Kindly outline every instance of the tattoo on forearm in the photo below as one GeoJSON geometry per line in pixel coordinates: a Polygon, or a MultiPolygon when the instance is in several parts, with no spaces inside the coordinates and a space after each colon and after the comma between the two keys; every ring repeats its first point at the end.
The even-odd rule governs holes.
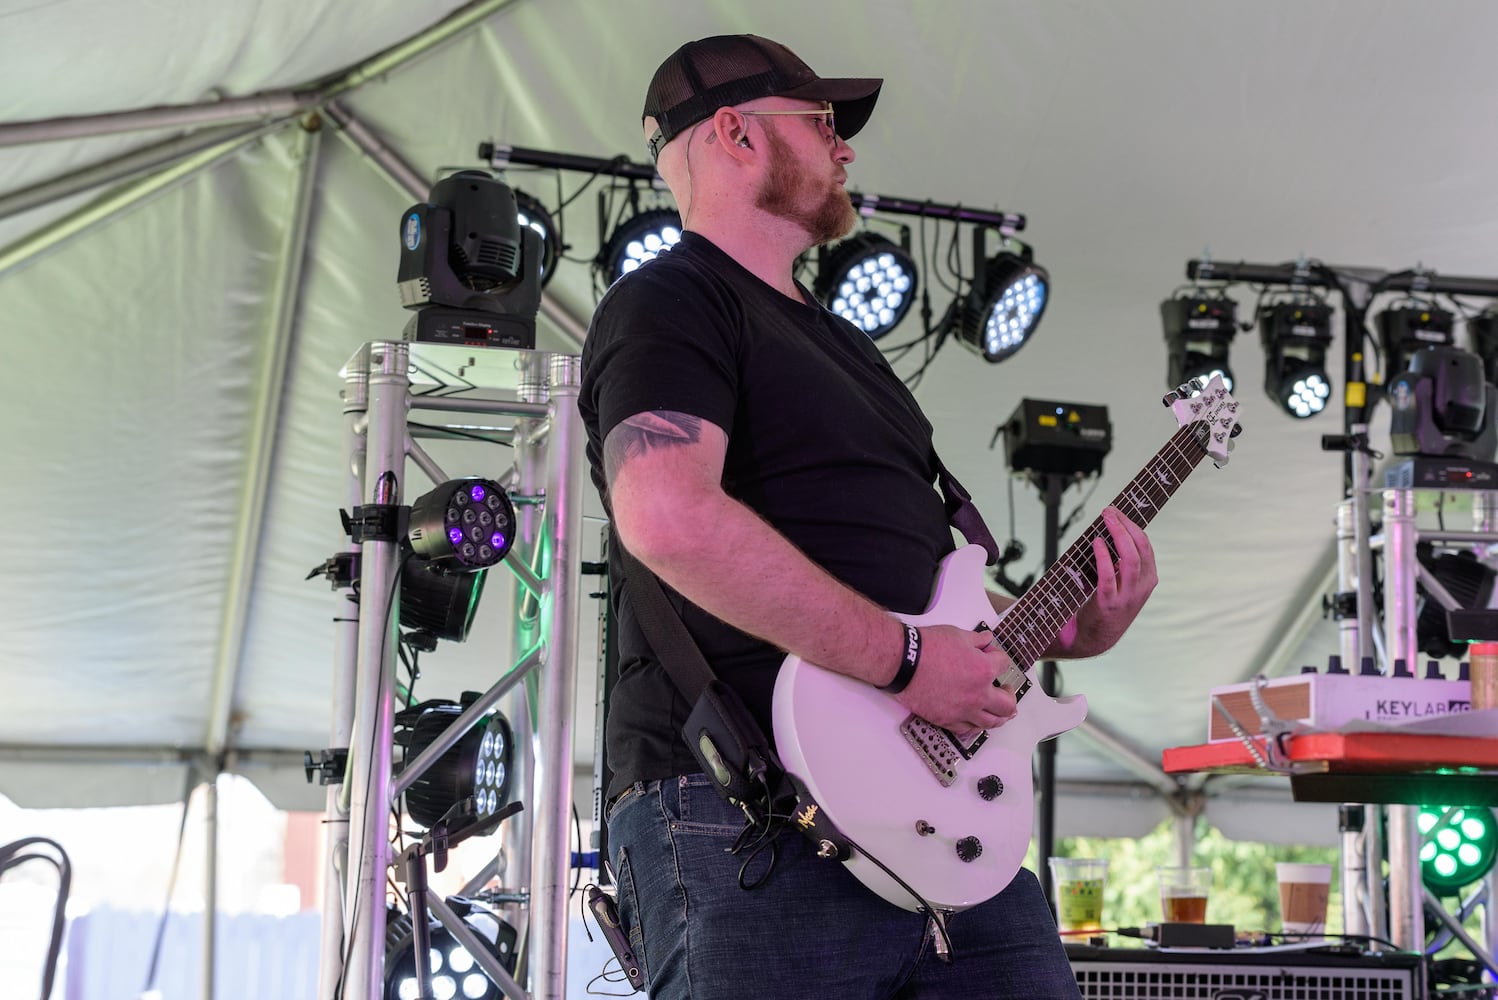
{"type": "Polygon", "coordinates": [[[673,411],[654,411],[634,415],[614,427],[604,442],[605,476],[612,481],[621,465],[630,457],[638,456],[653,448],[699,443],[701,437],[702,419],[689,414],[673,411]]]}

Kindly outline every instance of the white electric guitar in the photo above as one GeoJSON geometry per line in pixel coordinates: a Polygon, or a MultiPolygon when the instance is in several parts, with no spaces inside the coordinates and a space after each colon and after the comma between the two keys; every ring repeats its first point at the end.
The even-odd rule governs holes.
{"type": "MultiPolygon", "coordinates": [[[[941,561],[930,605],[924,614],[898,617],[915,626],[943,624],[990,630],[1015,665],[994,682],[1016,694],[1018,714],[996,729],[961,738],[908,712],[894,697],[868,684],[790,656],[782,664],[773,697],[773,723],[780,760],[805,786],[822,815],[854,848],[844,862],[868,888],[904,909],[956,911],[975,906],[1004,890],[1023,864],[1033,825],[1032,755],[1036,744],[1079,726],[1087,712],[1083,695],[1051,698],[1027,672],[1097,588],[1093,539],[1110,537],[1098,518],[1037,582],[1000,617],[993,609],[984,586],[985,551],[977,545],[963,546],[941,561]]],[[[1182,427],[1116,498],[1113,504],[1138,525],[1145,527],[1201,460],[1210,455],[1219,466],[1225,464],[1238,406],[1215,375],[1199,395],[1184,398],[1181,390],[1166,397],[1182,427]]]]}

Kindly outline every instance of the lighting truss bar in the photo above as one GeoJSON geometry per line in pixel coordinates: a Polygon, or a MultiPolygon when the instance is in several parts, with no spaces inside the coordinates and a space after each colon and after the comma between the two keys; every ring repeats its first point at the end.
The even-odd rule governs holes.
{"type": "Polygon", "coordinates": [[[606,159],[484,142],[478,148],[478,156],[497,170],[512,165],[530,166],[574,171],[597,175],[604,175],[655,183],[659,176],[653,165],[635,163],[623,158],[606,159]]]}
{"type": "Polygon", "coordinates": [[[466,948],[479,966],[510,1000],[530,1000],[530,996],[512,978],[489,949],[484,941],[451,909],[440,895],[428,889],[426,902],[429,912],[433,914],[456,941],[466,948]]]}
{"type": "Polygon", "coordinates": [[[931,218],[997,228],[1005,234],[1025,230],[1027,219],[1023,214],[983,210],[961,205],[948,205],[884,195],[866,195],[850,191],[850,198],[855,208],[866,214],[874,212],[931,218]]]}
{"type": "MultiPolygon", "coordinates": [[[[1192,260],[1187,262],[1187,277],[1194,281],[1223,281],[1294,286],[1341,287],[1335,275],[1339,273],[1361,273],[1362,269],[1313,264],[1303,266],[1292,264],[1225,263],[1205,260],[1192,260]]],[[[1403,271],[1385,274],[1372,282],[1372,292],[1394,291],[1454,294],[1498,298],[1498,279],[1481,277],[1443,275],[1427,272],[1403,271]]]]}
{"type": "MultiPolygon", "coordinates": [[[[1190,259],[1185,266],[1189,281],[1216,281],[1285,286],[1290,288],[1321,287],[1340,293],[1343,305],[1344,343],[1344,431],[1350,436],[1366,426],[1368,402],[1364,393],[1354,393],[1354,387],[1366,384],[1361,346],[1366,327],[1366,312],[1372,297],[1382,292],[1422,292],[1498,298],[1498,278],[1456,276],[1409,270],[1390,272],[1378,269],[1307,262],[1271,264],[1190,259]]],[[[1344,457],[1344,496],[1356,496],[1366,484],[1355,481],[1352,451],[1344,457]]]]}
{"type": "Polygon", "coordinates": [[[439,411],[496,414],[541,419],[549,414],[548,405],[519,401],[468,399],[459,397],[448,397],[429,395],[412,396],[410,403],[410,408],[439,411]]]}
{"type": "Polygon", "coordinates": [[[537,666],[543,658],[544,648],[538,645],[482,696],[474,702],[397,775],[392,780],[392,801],[398,798],[448,750],[455,745],[472,728],[519,682],[537,666]]]}
{"type": "MultiPolygon", "coordinates": [[[[605,175],[657,184],[659,180],[656,167],[619,158],[606,159],[484,142],[478,148],[478,157],[496,170],[515,165],[575,171],[596,175],[605,175]]],[[[1025,228],[1027,220],[1022,214],[983,210],[961,205],[950,205],[895,196],[871,195],[850,192],[850,198],[855,208],[864,214],[878,213],[923,217],[997,228],[1006,233],[1018,232],[1025,228]]]]}

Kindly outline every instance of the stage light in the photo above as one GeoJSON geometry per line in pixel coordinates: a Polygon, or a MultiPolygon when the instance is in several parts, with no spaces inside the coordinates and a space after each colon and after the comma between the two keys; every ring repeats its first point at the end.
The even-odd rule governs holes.
{"type": "MultiPolygon", "coordinates": [[[[1021,252],[1002,251],[986,261],[960,306],[957,327],[957,339],[989,362],[998,363],[1010,357],[1028,342],[1043,314],[1049,298],[1049,281],[1047,272],[1033,264],[1031,248],[1014,242],[1021,252]]],[[[974,259],[981,259],[981,253],[975,253],[974,259]]]]}
{"type": "Polygon", "coordinates": [[[1473,351],[1483,360],[1486,380],[1491,384],[1498,384],[1498,308],[1490,308],[1481,314],[1468,319],[1467,324],[1473,351]]]}
{"type": "Polygon", "coordinates": [[[1385,385],[1391,382],[1397,375],[1407,369],[1410,357],[1421,348],[1432,346],[1449,346],[1453,344],[1454,317],[1452,313],[1432,306],[1406,305],[1384,310],[1375,318],[1384,357],[1383,368],[1385,385]]]}
{"type": "MultiPolygon", "coordinates": [[[[431,994],[437,1000],[497,1000],[504,995],[499,987],[485,974],[471,953],[436,918],[429,920],[430,947],[429,956],[431,994]]],[[[480,901],[454,895],[446,900],[449,906],[486,946],[512,976],[516,965],[517,930],[495,911],[480,901]]],[[[399,935],[386,934],[392,941],[386,951],[384,997],[388,1000],[419,1000],[420,987],[416,977],[413,942],[409,918],[402,916],[390,921],[390,926],[398,929],[399,935]]]]}
{"type": "Polygon", "coordinates": [[[539,200],[525,192],[515,189],[513,193],[516,201],[518,225],[534,230],[541,238],[540,282],[543,288],[549,281],[562,250],[560,238],[553,217],[539,200]]]}
{"type": "Polygon", "coordinates": [[[1220,294],[1210,295],[1203,289],[1193,289],[1190,294],[1165,300],[1159,305],[1168,352],[1167,367],[1167,388],[1174,389],[1198,377],[1204,384],[1214,375],[1221,375],[1226,390],[1233,391],[1235,382],[1228,360],[1231,342],[1238,331],[1235,301],[1220,294]]]}
{"type": "Polygon", "coordinates": [[[1265,307],[1260,313],[1260,329],[1265,358],[1265,392],[1292,417],[1306,419],[1321,413],[1328,405],[1331,395],[1331,379],[1326,367],[1325,358],[1332,339],[1331,327],[1332,311],[1330,306],[1317,302],[1280,302],[1265,307]]]}
{"type": "Polygon", "coordinates": [[[1452,346],[1431,346],[1414,351],[1408,359],[1408,368],[1394,377],[1386,389],[1391,411],[1389,432],[1394,454],[1457,458],[1491,463],[1498,448],[1498,389],[1485,382],[1482,359],[1472,353],[1452,346]]]}
{"type": "MultiPolygon", "coordinates": [[[[1420,542],[1417,546],[1417,557],[1420,563],[1446,592],[1451,595],[1462,609],[1480,610],[1489,608],[1498,575],[1469,551],[1445,552],[1436,555],[1430,542],[1420,542]]],[[[1464,658],[1468,650],[1467,636],[1452,637],[1446,608],[1428,592],[1424,584],[1416,584],[1422,601],[1417,616],[1417,646],[1422,653],[1435,658],[1451,657],[1464,658]]]]}
{"type": "Polygon", "coordinates": [[[1487,874],[1498,855],[1498,832],[1491,809],[1484,807],[1459,807],[1421,806],[1417,821],[1423,842],[1419,852],[1423,882],[1436,895],[1451,895],[1487,874]]]}
{"type": "Polygon", "coordinates": [[[917,267],[908,251],[885,237],[871,232],[862,232],[819,252],[818,273],[813,289],[815,295],[834,313],[853,323],[872,340],[878,340],[901,322],[913,303],[917,285],[917,267]]]}
{"type": "Polygon", "coordinates": [[[514,509],[503,488],[491,480],[469,478],[448,481],[420,497],[411,507],[407,537],[414,553],[443,572],[469,573],[490,567],[500,562],[513,547],[516,521],[514,509]]]}
{"type": "Polygon", "coordinates": [[[440,572],[428,563],[410,559],[403,564],[400,588],[400,627],[429,634],[435,638],[458,642],[465,641],[472,625],[487,573],[486,569],[471,573],[452,574],[440,572]]]}
{"type": "Polygon", "coordinates": [[[600,257],[610,283],[655,258],[680,241],[682,225],[679,214],[672,208],[658,208],[637,213],[616,227],[601,250],[600,257]]]}
{"type": "MultiPolygon", "coordinates": [[[[511,727],[504,715],[496,711],[471,728],[410,785],[405,794],[406,809],[414,821],[429,829],[460,802],[471,797],[474,815],[480,820],[491,816],[509,802],[512,753],[511,727]]],[[[465,695],[464,705],[442,700],[423,703],[397,713],[395,741],[404,748],[402,768],[433,743],[462,713],[476,696],[465,695]]]]}

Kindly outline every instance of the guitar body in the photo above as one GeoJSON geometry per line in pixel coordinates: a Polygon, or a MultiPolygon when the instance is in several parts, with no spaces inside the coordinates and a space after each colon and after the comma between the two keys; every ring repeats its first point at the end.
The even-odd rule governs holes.
{"type": "MultiPolygon", "coordinates": [[[[893,697],[868,684],[791,656],[782,665],[774,692],[773,720],[778,752],[786,769],[801,779],[830,822],[858,845],[847,866],[865,885],[890,902],[908,910],[921,909],[912,895],[868,859],[870,855],[900,875],[927,903],[942,910],[963,910],[1002,892],[1020,869],[1030,841],[1033,821],[1032,753],[1037,743],[1077,727],[1086,717],[1086,700],[1080,694],[1053,700],[1037,684],[1030,684],[1019,699],[1017,715],[988,734],[968,760],[957,754],[951,764],[956,777],[947,785],[902,728],[914,717],[893,697]],[[973,853],[974,842],[982,849],[969,861],[958,855],[973,853]],[[1003,789],[995,793],[994,777],[1003,789]]],[[[923,615],[898,617],[913,625],[996,626],[998,617],[984,591],[984,549],[972,544],[952,552],[941,562],[931,603],[923,615]]]]}
{"type": "MultiPolygon", "coordinates": [[[[963,910],[1002,892],[1020,869],[1030,841],[1033,818],[1032,752],[1038,743],[1079,726],[1086,716],[1086,700],[1079,695],[1053,699],[1025,672],[1095,592],[1097,580],[1093,541],[1108,541],[1109,531],[1099,518],[1000,619],[993,609],[984,586],[985,551],[975,544],[962,547],[942,560],[930,605],[923,615],[898,617],[915,627],[940,624],[991,629],[1018,664],[995,682],[1016,694],[1018,714],[996,729],[961,739],[912,715],[891,696],[870,685],[790,656],[782,664],[773,696],[773,724],[780,760],[804,785],[827,819],[854,847],[845,864],[869,889],[904,909],[963,910]]],[[[1181,426],[1112,503],[1114,507],[1144,528],[1204,457],[1224,465],[1237,432],[1237,405],[1217,374],[1209,382],[1184,385],[1164,398],[1181,426]]]]}

